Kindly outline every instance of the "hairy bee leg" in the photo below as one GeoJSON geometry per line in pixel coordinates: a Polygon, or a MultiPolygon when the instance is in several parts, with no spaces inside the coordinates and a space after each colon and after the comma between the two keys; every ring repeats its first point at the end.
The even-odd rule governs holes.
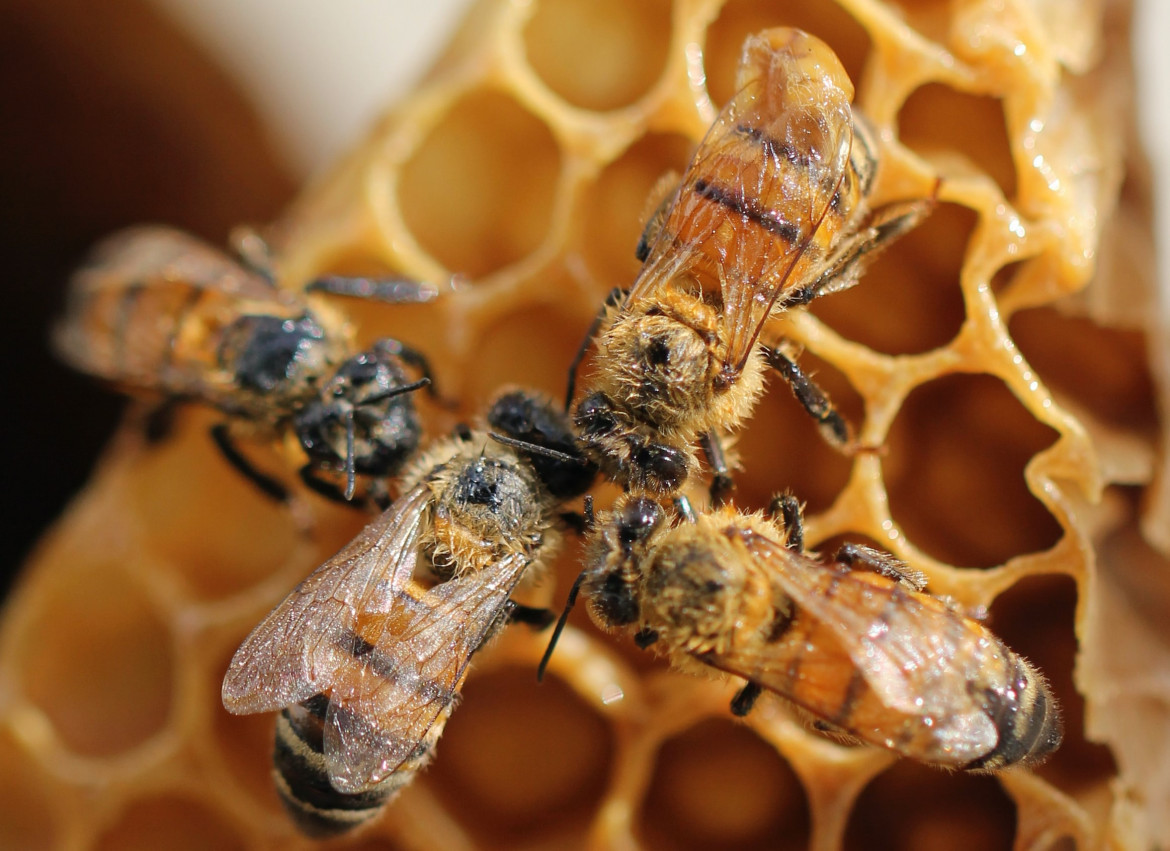
{"type": "Polygon", "coordinates": [[[542,607],[532,607],[509,600],[504,608],[507,622],[527,625],[538,631],[545,629],[556,620],[556,616],[552,610],[542,607]]]}
{"type": "Polygon", "coordinates": [[[737,717],[744,717],[749,713],[762,693],[763,689],[760,685],[749,680],[733,697],[730,704],[730,712],[737,717]]]}
{"type": "Polygon", "coordinates": [[[827,395],[799,366],[794,360],[784,353],[782,343],[773,347],[765,346],[763,350],[767,363],[780,374],[789,385],[798,401],[820,426],[822,431],[834,445],[843,449],[848,447],[851,439],[849,426],[836,410],[827,395]]]}
{"type": "Polygon", "coordinates": [[[785,491],[774,496],[769,504],[768,511],[769,515],[780,520],[786,533],[786,546],[790,549],[799,553],[804,551],[803,508],[799,501],[791,491],[785,491]]]}
{"type": "Polygon", "coordinates": [[[701,436],[700,445],[711,469],[713,474],[709,490],[710,499],[712,507],[721,507],[735,487],[734,479],[730,474],[721,438],[715,430],[710,430],[701,436]]]}
{"type": "Polygon", "coordinates": [[[269,497],[283,503],[290,503],[291,497],[289,490],[280,482],[256,469],[236,447],[226,423],[219,423],[211,427],[210,434],[217,447],[231,465],[269,497]]]}
{"type": "Polygon", "coordinates": [[[617,305],[624,298],[626,291],[619,287],[615,287],[608,293],[603,305],[591,323],[578,350],[569,366],[565,404],[564,409],[567,413],[570,409],[575,392],[577,373],[579,368],[609,309],[617,305]]]}
{"type": "Polygon", "coordinates": [[[853,569],[860,569],[879,574],[907,587],[916,592],[920,592],[925,589],[927,582],[925,574],[912,568],[901,560],[890,554],[877,549],[862,545],[848,543],[841,546],[832,559],[853,569]]]}

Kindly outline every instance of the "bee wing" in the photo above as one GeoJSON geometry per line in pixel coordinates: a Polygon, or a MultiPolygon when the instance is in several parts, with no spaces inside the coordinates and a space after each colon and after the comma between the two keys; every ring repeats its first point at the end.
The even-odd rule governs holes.
{"type": "Polygon", "coordinates": [[[513,554],[480,571],[443,582],[422,593],[413,605],[384,620],[379,635],[364,629],[363,638],[371,648],[353,658],[342,681],[334,683],[325,723],[324,748],[326,763],[335,789],[350,794],[369,789],[394,771],[415,752],[433,726],[448,712],[462,683],[471,656],[491,634],[510,595],[530,562],[527,555],[513,554]]]}
{"type": "Polygon", "coordinates": [[[221,291],[243,299],[274,300],[280,293],[262,277],[249,271],[222,251],[195,237],[173,228],[154,225],[144,225],[124,229],[100,242],[82,267],[75,273],[73,287],[79,290],[95,290],[111,287],[119,289],[137,285],[155,285],[165,282],[179,282],[190,288],[221,291]]]}
{"type": "Polygon", "coordinates": [[[875,694],[888,706],[910,715],[939,717],[953,727],[985,727],[987,720],[973,700],[958,704],[952,696],[953,689],[935,685],[953,681],[956,677],[977,680],[979,660],[975,655],[962,651],[971,636],[962,618],[933,598],[906,590],[896,584],[880,584],[860,578],[856,574],[797,555],[777,542],[755,535],[748,546],[779,587],[801,609],[817,619],[832,632],[875,694]]]}
{"type": "Polygon", "coordinates": [[[672,207],[627,298],[627,303],[650,296],[688,270],[715,278],[720,285],[728,351],[724,361],[742,369],[766,320],[823,220],[848,165],[852,136],[851,94],[838,85],[836,72],[824,66],[801,38],[776,47],[761,37],[748,41],[739,72],[737,92],[721,112],[697,150],[672,207]]]}
{"type": "Polygon", "coordinates": [[[384,513],[365,527],[345,548],[306,578],[250,633],[233,656],[223,682],[221,696],[225,708],[236,715],[276,711],[305,700],[332,687],[342,670],[354,666],[353,640],[359,617],[403,611],[414,602],[406,590],[417,560],[422,519],[430,501],[430,488],[423,483],[399,499],[384,513]]]}

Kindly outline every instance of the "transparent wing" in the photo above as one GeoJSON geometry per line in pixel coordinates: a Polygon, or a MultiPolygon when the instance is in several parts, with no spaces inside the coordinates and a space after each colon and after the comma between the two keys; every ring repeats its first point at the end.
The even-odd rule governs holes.
{"type": "Polygon", "coordinates": [[[961,617],[930,596],[908,591],[890,581],[871,579],[796,554],[777,542],[761,536],[752,536],[748,545],[759,564],[766,567],[775,583],[804,611],[813,616],[830,630],[883,704],[909,715],[941,717],[958,727],[966,722],[987,723],[977,704],[959,689],[960,700],[955,700],[956,689],[944,685],[957,679],[978,680],[978,656],[963,650],[969,643],[969,628],[961,617]]]}
{"type": "Polygon", "coordinates": [[[842,88],[840,65],[824,46],[812,46],[806,38],[793,38],[777,46],[762,37],[749,40],[740,66],[737,92],[723,109],[695,154],[671,209],[627,298],[627,304],[650,297],[666,284],[695,286],[704,281],[719,284],[728,348],[725,361],[742,369],[770,312],[791,279],[825,217],[848,164],[852,133],[851,93],[842,88]]]}
{"type": "Polygon", "coordinates": [[[203,241],[179,230],[163,226],[145,225],[119,231],[98,244],[84,265],[74,276],[73,288],[83,290],[149,285],[165,282],[179,282],[189,287],[207,290],[218,290],[237,298],[260,301],[280,299],[280,292],[262,277],[249,271],[223,252],[203,241]]]}
{"type": "Polygon", "coordinates": [[[513,554],[484,569],[441,583],[421,594],[414,604],[363,625],[363,638],[370,648],[355,658],[340,681],[333,684],[324,737],[325,757],[334,787],[349,794],[366,790],[382,780],[408,759],[455,700],[472,654],[482,645],[501,616],[507,600],[530,562],[527,555],[513,554]]]}
{"type": "Polygon", "coordinates": [[[247,714],[279,710],[332,688],[342,673],[354,665],[354,638],[360,618],[375,615],[408,617],[415,604],[408,587],[417,561],[421,524],[430,500],[430,489],[424,483],[398,499],[388,510],[365,527],[346,547],[306,578],[252,631],[233,656],[222,685],[222,703],[233,714],[247,714]]]}

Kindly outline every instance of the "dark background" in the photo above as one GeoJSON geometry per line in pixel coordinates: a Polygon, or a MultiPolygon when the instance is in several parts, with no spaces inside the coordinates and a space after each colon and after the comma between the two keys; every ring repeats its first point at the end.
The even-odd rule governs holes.
{"type": "Polygon", "coordinates": [[[117,0],[90,5],[79,0],[0,0],[0,248],[4,462],[0,562],[0,594],[6,592],[32,545],[82,485],[115,424],[124,401],[117,394],[63,367],[48,350],[48,330],[63,303],[65,281],[93,242],[113,230],[140,221],[168,222],[221,244],[234,223],[271,219],[292,195],[294,184],[250,107],[227,77],[172,25],[144,3],[117,0]]]}

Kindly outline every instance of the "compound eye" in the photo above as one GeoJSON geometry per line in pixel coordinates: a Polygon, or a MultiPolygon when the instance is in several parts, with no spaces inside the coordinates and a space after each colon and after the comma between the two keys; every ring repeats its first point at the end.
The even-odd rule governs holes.
{"type": "Polygon", "coordinates": [[[602,393],[595,393],[580,401],[574,416],[574,423],[585,437],[596,437],[610,434],[616,430],[618,423],[613,411],[612,405],[602,393]]]}
{"type": "Polygon", "coordinates": [[[631,500],[622,511],[619,529],[619,540],[623,546],[627,548],[633,543],[647,539],[662,522],[663,514],[661,507],[651,499],[643,497],[638,497],[631,500]]]}
{"type": "Polygon", "coordinates": [[[644,486],[651,490],[661,493],[672,493],[678,490],[687,479],[689,463],[686,453],[676,448],[658,443],[650,443],[632,448],[631,457],[634,466],[640,471],[644,486]]]}

